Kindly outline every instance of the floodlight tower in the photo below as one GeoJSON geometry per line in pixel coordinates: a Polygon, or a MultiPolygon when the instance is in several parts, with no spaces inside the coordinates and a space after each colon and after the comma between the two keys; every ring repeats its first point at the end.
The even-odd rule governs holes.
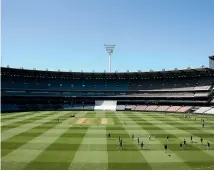
{"type": "Polygon", "coordinates": [[[111,56],[113,53],[115,46],[116,45],[108,45],[104,44],[104,48],[105,47],[107,52],[109,55],[109,72],[111,72],[111,56]]]}

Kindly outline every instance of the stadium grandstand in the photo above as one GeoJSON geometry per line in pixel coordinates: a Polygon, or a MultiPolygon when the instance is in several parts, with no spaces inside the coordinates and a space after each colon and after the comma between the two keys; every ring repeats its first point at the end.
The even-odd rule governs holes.
{"type": "Polygon", "coordinates": [[[109,110],[114,111],[118,110],[147,111],[189,113],[210,114],[214,114],[213,104],[214,104],[213,94],[214,76],[214,70],[211,68],[199,68],[191,69],[148,72],[129,72],[101,73],[71,72],[49,71],[18,69],[7,67],[1,67],[1,84],[2,104],[1,108],[2,112],[27,111],[50,110],[109,110]]]}

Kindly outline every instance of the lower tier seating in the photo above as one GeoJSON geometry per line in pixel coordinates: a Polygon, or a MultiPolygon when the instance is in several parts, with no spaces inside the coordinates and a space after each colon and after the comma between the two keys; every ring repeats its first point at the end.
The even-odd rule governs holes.
{"type": "Polygon", "coordinates": [[[155,110],[158,111],[165,111],[171,106],[160,106],[155,110]]]}
{"type": "Polygon", "coordinates": [[[1,106],[1,110],[2,112],[7,111],[16,111],[20,110],[18,106],[14,104],[2,104],[1,106]]]}
{"type": "Polygon", "coordinates": [[[183,113],[187,112],[192,109],[192,106],[183,106],[185,107],[181,107],[181,108],[176,111],[178,112],[182,112],[183,113]]]}
{"type": "Polygon", "coordinates": [[[138,105],[137,107],[136,105],[135,111],[150,111],[165,112],[189,112],[192,108],[192,106],[176,106],[160,105],[161,106],[155,105],[138,105]]]}
{"type": "Polygon", "coordinates": [[[149,106],[144,110],[149,111],[154,111],[159,107],[156,105],[151,105],[149,106]]]}
{"type": "Polygon", "coordinates": [[[214,114],[214,108],[211,109],[205,112],[205,114],[214,114]]]}
{"type": "Polygon", "coordinates": [[[116,111],[117,110],[125,110],[125,107],[127,106],[123,105],[117,105],[116,111]]]}
{"type": "Polygon", "coordinates": [[[200,113],[198,114],[202,113],[201,114],[206,112],[207,111],[211,109],[211,107],[201,107],[195,111],[193,112],[196,113],[200,113]]]}

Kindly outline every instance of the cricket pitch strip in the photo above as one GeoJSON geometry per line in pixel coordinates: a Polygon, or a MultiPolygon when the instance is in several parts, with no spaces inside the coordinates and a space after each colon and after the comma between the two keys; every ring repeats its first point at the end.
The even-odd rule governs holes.
{"type": "Polygon", "coordinates": [[[93,124],[99,124],[104,125],[108,124],[108,122],[107,118],[100,118],[102,119],[96,118],[79,118],[79,120],[78,118],[74,124],[76,125],[80,125],[93,124]]]}

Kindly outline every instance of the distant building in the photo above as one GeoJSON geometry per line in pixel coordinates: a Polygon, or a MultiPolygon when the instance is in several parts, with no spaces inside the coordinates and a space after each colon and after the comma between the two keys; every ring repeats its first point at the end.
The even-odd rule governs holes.
{"type": "Polygon", "coordinates": [[[209,56],[209,68],[210,68],[214,69],[214,56],[209,56]]]}

